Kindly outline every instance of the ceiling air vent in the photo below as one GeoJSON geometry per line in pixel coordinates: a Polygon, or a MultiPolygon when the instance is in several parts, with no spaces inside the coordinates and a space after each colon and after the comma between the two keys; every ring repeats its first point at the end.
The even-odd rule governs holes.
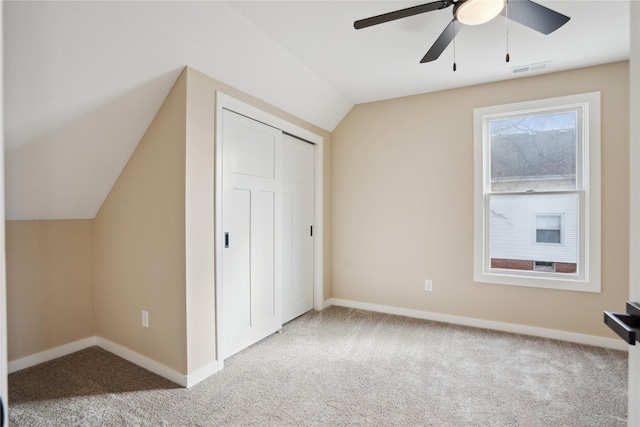
{"type": "Polygon", "coordinates": [[[550,61],[547,61],[547,62],[532,64],[516,67],[512,67],[511,69],[511,73],[516,75],[530,72],[539,71],[545,69],[549,66],[550,61]]]}

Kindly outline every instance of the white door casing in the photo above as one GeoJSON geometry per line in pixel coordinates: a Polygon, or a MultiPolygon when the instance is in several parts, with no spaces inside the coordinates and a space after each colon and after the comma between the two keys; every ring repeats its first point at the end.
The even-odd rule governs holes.
{"type": "MultiPolygon", "coordinates": [[[[6,288],[5,243],[5,227],[4,178],[4,132],[2,119],[0,121],[0,397],[4,405],[5,415],[5,419],[7,418],[8,406],[8,391],[7,378],[8,374],[7,357],[7,337],[6,288]]],[[[0,117],[3,117],[3,68],[2,64],[3,60],[0,55],[0,117]]],[[[2,19],[3,13],[3,4],[0,2],[0,19],[2,19]]],[[[8,420],[3,423],[0,423],[0,427],[5,427],[1,424],[8,425],[8,420]]],[[[2,45],[2,34],[0,31],[0,45],[2,45]]]]}
{"type": "MultiPolygon", "coordinates": [[[[630,100],[630,234],[630,301],[640,302],[640,2],[631,0],[630,6],[630,100]]],[[[633,346],[629,346],[628,411],[628,426],[633,427],[640,427],[640,342],[633,346]]]]}

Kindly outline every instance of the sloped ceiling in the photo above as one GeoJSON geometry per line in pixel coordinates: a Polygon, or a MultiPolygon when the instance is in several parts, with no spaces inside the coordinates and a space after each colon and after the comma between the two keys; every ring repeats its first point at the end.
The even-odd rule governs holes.
{"type": "Polygon", "coordinates": [[[352,27],[353,20],[414,5],[421,2],[312,1],[206,2],[4,2],[4,92],[7,219],[50,219],[93,218],[183,67],[188,65],[327,130],[332,130],[354,104],[515,77],[509,67],[551,60],[545,73],[627,59],[629,54],[629,1],[539,1],[543,4],[572,17],[568,24],[550,36],[542,36],[516,24],[510,26],[509,40],[512,64],[504,64],[505,26],[498,19],[480,27],[465,28],[456,40],[458,72],[451,72],[452,49],[445,51],[440,61],[420,65],[418,61],[452,16],[448,9],[355,32],[352,27]]]}
{"type": "Polygon", "coordinates": [[[6,219],[46,219],[93,218],[183,67],[188,65],[326,129],[332,129],[353,105],[344,96],[224,2],[9,2],[4,7],[5,58],[6,219]]]}

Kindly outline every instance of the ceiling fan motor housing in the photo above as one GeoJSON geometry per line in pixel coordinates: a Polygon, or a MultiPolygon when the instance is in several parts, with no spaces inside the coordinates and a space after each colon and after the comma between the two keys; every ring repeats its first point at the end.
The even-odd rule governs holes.
{"type": "Polygon", "coordinates": [[[462,23],[466,25],[478,25],[486,23],[498,15],[503,9],[505,4],[505,0],[461,0],[455,4],[453,12],[455,18],[462,23]]]}

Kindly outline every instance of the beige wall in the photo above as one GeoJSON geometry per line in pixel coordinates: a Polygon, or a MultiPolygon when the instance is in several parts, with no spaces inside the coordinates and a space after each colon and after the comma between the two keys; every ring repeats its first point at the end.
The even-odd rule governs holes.
{"type": "Polygon", "coordinates": [[[213,159],[206,167],[197,154],[214,148],[210,144],[215,132],[215,94],[218,90],[324,137],[325,296],[612,337],[601,321],[602,309],[623,309],[628,284],[628,63],[622,63],[355,106],[332,135],[192,69],[183,72],[94,220],[46,221],[7,221],[8,360],[13,360],[97,334],[185,374],[210,364],[215,353],[215,327],[213,269],[212,246],[201,238],[213,229],[212,218],[200,213],[212,209],[213,159]],[[472,111],[475,107],[602,90],[603,293],[593,294],[479,284],[472,282],[473,237],[473,150],[472,111]],[[140,327],[140,310],[150,311],[150,329],[140,327]],[[423,292],[423,280],[434,279],[434,292],[423,292]]]}
{"type": "Polygon", "coordinates": [[[181,373],[187,373],[185,328],[186,320],[185,297],[185,236],[184,232],[186,103],[186,75],[182,72],[96,216],[94,223],[95,240],[94,273],[95,331],[97,335],[136,352],[181,373]],[[141,326],[141,310],[149,312],[149,329],[141,326]]]}
{"type": "Polygon", "coordinates": [[[330,133],[311,125],[192,69],[186,68],[177,81],[103,204],[94,220],[50,221],[7,221],[7,250],[9,325],[9,361],[96,335],[160,363],[180,373],[190,374],[215,362],[215,296],[213,244],[215,97],[218,90],[324,137],[325,169],[325,298],[331,295],[330,274],[330,133]],[[149,311],[149,329],[141,326],[141,310],[149,311]]]}
{"type": "Polygon", "coordinates": [[[218,90],[325,137],[325,299],[330,297],[612,337],[600,320],[603,309],[618,309],[627,296],[628,270],[628,64],[624,62],[597,67],[355,106],[332,135],[192,69],[183,72],[94,220],[46,221],[10,221],[6,222],[9,361],[94,335],[100,336],[155,360],[179,372],[190,373],[212,362],[215,353],[212,257],[213,243],[201,237],[213,230],[212,217],[201,214],[212,208],[213,164],[198,160],[198,154],[214,148],[210,143],[215,133],[215,94],[218,90]],[[602,90],[603,293],[593,294],[472,283],[473,239],[473,152],[472,111],[475,107],[602,90]],[[140,310],[150,311],[150,328],[141,328],[140,310]],[[434,292],[423,292],[423,280],[434,279],[434,292]]]}
{"type": "Polygon", "coordinates": [[[70,220],[66,221],[6,221],[6,232],[8,361],[14,360],[94,335],[93,314],[92,273],[91,269],[93,240],[92,220],[70,220]]]}
{"type": "Polygon", "coordinates": [[[603,325],[602,310],[621,310],[628,294],[629,191],[629,91],[628,61],[596,67],[464,88],[355,106],[333,133],[332,177],[333,229],[333,297],[343,299],[609,337],[616,336],[603,325]],[[473,108],[593,91],[602,91],[602,292],[597,294],[473,283],[473,108]],[[433,292],[424,292],[424,279],[433,279],[433,292]]]}
{"type": "Polygon", "coordinates": [[[214,80],[192,69],[187,68],[187,113],[186,144],[186,193],[185,202],[186,222],[185,226],[186,246],[186,267],[187,341],[188,371],[192,372],[205,367],[216,359],[215,301],[214,236],[214,162],[215,118],[215,87],[214,80]]]}
{"type": "MultiPolygon", "coordinates": [[[[214,206],[214,154],[216,91],[220,91],[321,135],[325,138],[325,153],[329,153],[330,134],[306,123],[190,68],[186,67],[95,218],[95,246],[94,271],[96,335],[141,354],[181,373],[191,374],[215,362],[214,206]],[[150,326],[147,330],[141,326],[141,310],[149,311],[150,326]]],[[[325,252],[328,259],[330,221],[325,225],[325,252]]],[[[330,199],[326,191],[325,216],[329,219],[330,199]]],[[[330,176],[330,159],[327,155],[324,176],[330,176]]],[[[325,265],[329,293],[330,263],[325,265]]]]}

